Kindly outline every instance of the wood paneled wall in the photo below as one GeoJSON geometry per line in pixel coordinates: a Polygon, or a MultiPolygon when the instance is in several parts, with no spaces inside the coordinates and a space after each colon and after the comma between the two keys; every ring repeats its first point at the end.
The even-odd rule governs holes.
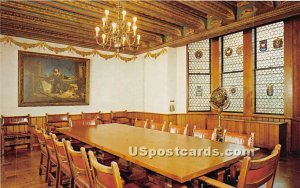
{"type": "Polygon", "coordinates": [[[295,152],[299,154],[300,154],[300,118],[296,118],[298,119],[292,119],[291,124],[291,131],[292,129],[291,135],[292,139],[291,142],[292,140],[291,147],[291,151],[295,152]]]}
{"type": "MultiPolygon", "coordinates": [[[[288,134],[280,129],[284,122],[288,122],[288,120],[280,118],[272,118],[250,117],[246,118],[242,116],[224,115],[222,121],[222,127],[227,130],[233,132],[250,134],[251,132],[255,132],[255,146],[260,147],[271,149],[277,144],[279,143],[281,139],[285,139],[284,143],[286,143],[283,149],[287,148],[289,150],[287,135],[288,134]],[[282,131],[284,133],[282,136],[282,131]]],[[[161,122],[166,121],[167,124],[171,123],[184,126],[189,123],[189,133],[191,136],[194,125],[198,128],[207,129],[213,129],[217,126],[218,120],[217,114],[209,113],[178,114],[164,114],[141,112],[129,112],[129,117],[133,118],[137,118],[143,120],[153,120],[157,122],[161,122]]],[[[39,116],[35,117],[31,117],[32,124],[44,128],[45,124],[45,116],[39,116]]],[[[72,120],[80,119],[82,115],[70,115],[72,120]]],[[[106,119],[110,119],[110,113],[103,113],[103,117],[106,119]]],[[[294,125],[299,127],[300,122],[299,120],[297,126],[295,120],[294,125]]],[[[300,147],[299,143],[296,148],[300,147]]]]}

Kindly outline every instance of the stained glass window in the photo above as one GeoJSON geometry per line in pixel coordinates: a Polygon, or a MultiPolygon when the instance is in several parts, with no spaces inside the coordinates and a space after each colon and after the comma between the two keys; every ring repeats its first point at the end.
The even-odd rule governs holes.
{"type": "Polygon", "coordinates": [[[222,37],[222,87],[226,89],[229,95],[230,101],[230,106],[223,111],[234,112],[243,112],[243,32],[239,32],[222,37]]]}
{"type": "Polygon", "coordinates": [[[255,36],[256,40],[256,60],[255,75],[256,73],[255,82],[255,97],[256,95],[255,104],[255,109],[256,113],[273,114],[284,114],[284,42],[284,21],[275,23],[259,27],[256,28],[255,36]]]}
{"type": "Polygon", "coordinates": [[[209,102],[210,98],[211,83],[210,74],[210,43],[209,39],[204,40],[188,44],[188,87],[188,111],[210,111],[210,106],[209,102]]]}

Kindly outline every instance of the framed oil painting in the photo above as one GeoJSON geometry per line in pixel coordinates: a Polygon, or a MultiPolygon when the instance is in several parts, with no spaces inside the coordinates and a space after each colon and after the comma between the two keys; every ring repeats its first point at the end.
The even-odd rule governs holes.
{"type": "Polygon", "coordinates": [[[56,106],[79,105],[89,105],[89,59],[45,54],[21,51],[19,51],[19,64],[18,68],[19,74],[18,99],[18,106],[56,106]]]}

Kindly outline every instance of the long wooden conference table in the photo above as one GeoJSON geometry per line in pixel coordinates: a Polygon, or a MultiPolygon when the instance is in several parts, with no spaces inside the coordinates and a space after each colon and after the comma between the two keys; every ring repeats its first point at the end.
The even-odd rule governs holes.
{"type": "Polygon", "coordinates": [[[242,156],[190,156],[178,156],[174,154],[173,156],[155,156],[151,158],[148,156],[143,156],[139,155],[135,156],[130,155],[129,150],[130,147],[141,147],[149,149],[171,149],[175,150],[175,148],[190,150],[191,149],[200,149],[211,148],[211,150],[216,149],[220,152],[224,153],[226,149],[235,149],[241,150],[245,148],[244,146],[240,145],[217,142],[193,137],[154,130],[130,126],[122,124],[102,124],[104,125],[92,126],[87,126],[83,127],[79,126],[68,128],[60,128],[58,131],[68,136],[76,139],[124,159],[160,174],[181,183],[188,181],[223,167],[226,167],[236,162],[242,158],[242,156]]]}

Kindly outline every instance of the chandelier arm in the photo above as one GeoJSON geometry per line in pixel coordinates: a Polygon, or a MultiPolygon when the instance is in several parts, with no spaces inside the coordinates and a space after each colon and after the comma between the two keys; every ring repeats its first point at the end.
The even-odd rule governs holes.
{"type": "MultiPolygon", "coordinates": [[[[133,36],[133,38],[132,36],[133,40],[131,44],[129,40],[128,39],[128,44],[129,46],[133,46],[136,42],[136,37],[133,36]]],[[[129,38],[129,37],[128,36],[128,38],[129,38]]]]}
{"type": "Polygon", "coordinates": [[[106,49],[106,47],[108,43],[108,39],[105,39],[107,40],[103,43],[104,42],[100,43],[98,37],[96,37],[96,43],[101,46],[103,46],[101,47],[105,50],[107,50],[111,48],[111,42],[110,44],[106,49]]]}

